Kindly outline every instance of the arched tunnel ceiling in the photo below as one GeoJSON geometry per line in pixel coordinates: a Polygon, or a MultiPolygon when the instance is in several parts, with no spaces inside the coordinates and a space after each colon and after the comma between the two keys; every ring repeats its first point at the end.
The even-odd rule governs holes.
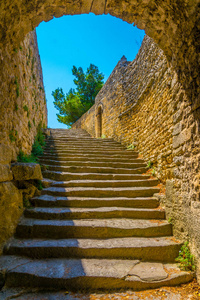
{"type": "Polygon", "coordinates": [[[134,23],[139,28],[144,30],[160,47],[164,52],[168,60],[176,71],[182,84],[194,99],[199,93],[199,43],[200,45],[199,22],[199,0],[108,0],[13,0],[2,0],[0,4],[0,43],[2,49],[6,46],[11,45],[10,51],[17,44],[24,39],[25,35],[36,27],[43,21],[48,21],[55,17],[60,17],[64,15],[68,15],[83,14],[91,12],[98,14],[110,14],[130,23],[134,23]]]}

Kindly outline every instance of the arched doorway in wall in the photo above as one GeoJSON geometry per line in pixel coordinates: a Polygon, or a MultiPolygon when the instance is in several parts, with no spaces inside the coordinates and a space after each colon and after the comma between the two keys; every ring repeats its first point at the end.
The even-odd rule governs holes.
{"type": "Polygon", "coordinates": [[[99,106],[97,111],[96,120],[97,127],[96,128],[96,137],[98,138],[102,136],[102,115],[103,113],[102,106],[99,106]]]}

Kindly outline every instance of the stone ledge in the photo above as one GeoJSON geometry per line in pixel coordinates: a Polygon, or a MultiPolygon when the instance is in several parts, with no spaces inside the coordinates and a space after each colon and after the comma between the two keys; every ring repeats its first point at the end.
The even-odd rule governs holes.
{"type": "Polygon", "coordinates": [[[14,180],[22,181],[26,180],[30,180],[34,179],[35,180],[42,180],[43,178],[40,165],[35,163],[15,163],[11,165],[11,167],[13,174],[14,180]]]}
{"type": "Polygon", "coordinates": [[[22,194],[15,186],[12,182],[3,182],[1,183],[0,184],[0,199],[1,197],[0,206],[1,215],[0,222],[0,256],[2,253],[2,247],[6,240],[11,237],[14,233],[17,223],[23,212],[23,203],[22,194]]]}

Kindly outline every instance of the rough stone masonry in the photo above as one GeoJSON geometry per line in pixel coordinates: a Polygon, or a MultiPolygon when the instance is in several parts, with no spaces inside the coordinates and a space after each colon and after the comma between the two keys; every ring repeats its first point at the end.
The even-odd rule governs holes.
{"type": "Polygon", "coordinates": [[[192,104],[179,81],[176,72],[170,67],[162,50],[154,43],[152,39],[147,36],[144,39],[142,46],[135,60],[129,62],[123,57],[119,62],[102,89],[97,96],[95,101],[95,105],[74,124],[72,128],[82,128],[86,130],[93,136],[97,136],[98,130],[98,111],[100,106],[102,110],[102,134],[109,138],[113,138],[123,144],[128,145],[133,144],[145,159],[152,162],[155,169],[156,175],[166,186],[166,196],[161,198],[163,204],[166,208],[167,218],[171,218],[174,226],[174,234],[185,242],[188,238],[191,244],[192,252],[196,255],[198,268],[197,273],[199,277],[200,239],[199,233],[200,227],[200,193],[199,189],[200,177],[200,108],[196,109],[192,109],[192,104]]]}
{"type": "MultiPolygon", "coordinates": [[[[49,0],[40,1],[36,0],[23,1],[19,0],[1,0],[0,5],[0,142],[0,183],[3,196],[9,184],[8,193],[14,192],[10,162],[15,160],[20,147],[29,154],[39,122],[46,126],[46,111],[40,63],[38,53],[35,34],[32,30],[42,21],[48,21],[54,17],[71,14],[77,14],[93,12],[97,14],[109,13],[141,28],[158,44],[159,48],[147,39],[135,62],[128,63],[123,60],[109,79],[114,88],[106,85],[97,98],[101,99],[101,94],[108,88],[108,97],[113,99],[109,101],[99,100],[102,104],[103,114],[103,133],[112,136],[126,144],[134,142],[140,150],[145,145],[143,154],[146,159],[150,159],[154,162],[157,173],[162,181],[166,181],[167,191],[165,202],[169,216],[173,218],[175,233],[184,239],[189,238],[193,252],[199,259],[200,240],[198,230],[200,223],[199,160],[199,134],[200,130],[199,119],[200,110],[199,35],[199,0],[162,0],[158,1],[134,0],[121,1],[115,0],[85,0],[81,1],[49,0]],[[106,130],[104,116],[110,112],[109,120],[114,127],[109,126],[106,130]],[[119,82],[111,82],[115,75],[119,82]],[[136,75],[141,73],[141,78],[137,80],[136,75]]],[[[1,196],[0,206],[7,218],[8,225],[7,237],[11,236],[16,224],[16,216],[20,215],[18,200],[9,196],[5,202],[1,196]],[[13,213],[9,212],[12,206],[13,213]]],[[[88,127],[93,128],[96,121],[95,106],[88,112],[88,127]]],[[[198,264],[198,277],[200,268],[198,264]]]]}
{"type": "MultiPolygon", "coordinates": [[[[23,211],[22,192],[16,187],[15,180],[19,180],[14,175],[11,166],[11,162],[16,161],[20,148],[26,153],[31,152],[33,142],[37,132],[38,126],[46,127],[47,123],[47,116],[46,101],[43,83],[43,79],[41,66],[37,43],[36,32],[27,33],[27,36],[18,48],[13,48],[10,54],[7,50],[5,56],[1,56],[1,63],[3,63],[0,75],[1,79],[0,98],[0,188],[0,209],[1,213],[0,222],[0,253],[4,242],[14,233],[17,223],[23,211]]],[[[21,181],[25,177],[21,175],[21,181]]]]}

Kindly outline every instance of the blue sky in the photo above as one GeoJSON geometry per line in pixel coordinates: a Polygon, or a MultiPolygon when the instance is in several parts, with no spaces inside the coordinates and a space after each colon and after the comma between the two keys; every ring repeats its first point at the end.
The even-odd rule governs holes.
{"type": "Polygon", "coordinates": [[[89,67],[90,63],[95,64],[105,76],[105,82],[114,68],[124,54],[131,62],[135,57],[139,49],[145,33],[132,25],[109,15],[96,16],[91,13],[87,15],[66,16],[46,22],[42,22],[36,29],[38,39],[38,43],[43,72],[44,83],[47,101],[48,113],[48,126],[51,128],[66,128],[66,125],[59,123],[56,116],[57,111],[54,107],[53,102],[52,91],[61,86],[66,94],[74,85],[73,80],[74,78],[71,71],[73,66],[82,67],[84,71],[89,67]]]}

